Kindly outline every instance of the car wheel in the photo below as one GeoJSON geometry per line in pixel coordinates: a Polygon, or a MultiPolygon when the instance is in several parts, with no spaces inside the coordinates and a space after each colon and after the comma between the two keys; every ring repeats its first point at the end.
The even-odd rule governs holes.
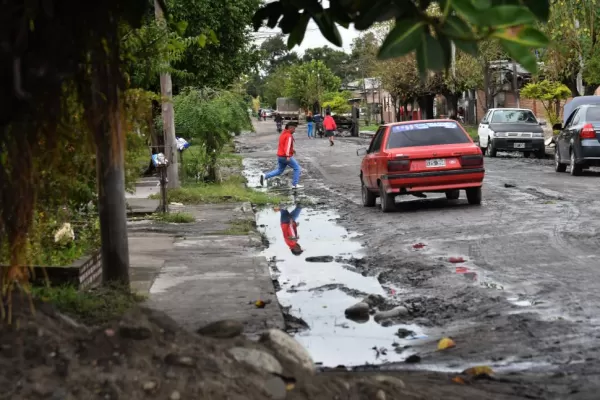
{"type": "Polygon", "coordinates": [[[531,152],[527,151],[523,153],[523,157],[526,158],[530,158],[531,154],[531,152]]]}
{"type": "Polygon", "coordinates": [[[497,151],[493,144],[493,140],[492,139],[488,137],[487,152],[488,156],[494,158],[492,157],[496,157],[497,153],[497,151]]]}
{"type": "Polygon", "coordinates": [[[381,208],[382,212],[386,213],[391,212],[395,210],[395,195],[386,193],[384,188],[383,185],[380,185],[380,196],[381,208]]]}
{"type": "Polygon", "coordinates": [[[559,173],[565,172],[568,165],[561,163],[559,150],[557,145],[555,148],[554,162],[555,166],[555,171],[559,173]]]}
{"type": "Polygon", "coordinates": [[[571,151],[570,158],[570,175],[574,176],[578,176],[581,175],[582,171],[582,167],[580,164],[576,164],[575,156],[574,151],[571,151]]]}
{"type": "Polygon", "coordinates": [[[375,194],[368,190],[368,189],[361,180],[362,201],[364,207],[374,207],[376,203],[376,198],[375,194]]]}
{"type": "Polygon", "coordinates": [[[480,187],[476,188],[472,188],[466,189],[466,192],[468,203],[474,205],[479,205],[481,204],[482,196],[482,189],[483,188],[480,187]]]}
{"type": "Polygon", "coordinates": [[[455,200],[459,199],[460,195],[460,191],[458,190],[453,190],[449,191],[446,191],[445,194],[447,199],[450,200],[455,200]]]}

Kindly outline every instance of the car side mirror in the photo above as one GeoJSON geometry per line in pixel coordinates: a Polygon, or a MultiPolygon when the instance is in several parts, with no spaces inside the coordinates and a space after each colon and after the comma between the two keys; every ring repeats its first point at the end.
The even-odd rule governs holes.
{"type": "Polygon", "coordinates": [[[554,124],[552,128],[554,131],[561,130],[563,129],[562,124],[558,123],[556,124],[554,124]]]}
{"type": "Polygon", "coordinates": [[[367,154],[367,150],[363,148],[364,149],[358,149],[357,152],[357,156],[365,156],[367,154]]]}
{"type": "Polygon", "coordinates": [[[546,121],[542,121],[538,123],[540,124],[538,125],[542,126],[546,126],[547,125],[546,121]]]}

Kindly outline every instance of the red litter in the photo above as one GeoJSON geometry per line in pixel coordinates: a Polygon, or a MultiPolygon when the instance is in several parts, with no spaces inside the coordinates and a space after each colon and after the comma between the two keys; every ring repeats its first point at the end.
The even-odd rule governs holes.
{"type": "Polygon", "coordinates": [[[460,263],[464,262],[464,259],[461,257],[451,257],[447,260],[451,263],[460,263]]]}
{"type": "Polygon", "coordinates": [[[464,267],[456,267],[456,273],[463,274],[468,272],[469,271],[468,268],[464,267]]]}
{"type": "Polygon", "coordinates": [[[421,243],[416,243],[418,244],[414,244],[413,247],[413,248],[417,249],[420,249],[426,246],[425,244],[421,243]]]}

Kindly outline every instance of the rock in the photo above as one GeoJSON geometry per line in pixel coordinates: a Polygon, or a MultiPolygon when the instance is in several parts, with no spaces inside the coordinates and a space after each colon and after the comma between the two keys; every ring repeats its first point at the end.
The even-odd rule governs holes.
{"type": "Polygon", "coordinates": [[[175,391],[172,392],[169,398],[171,400],[180,400],[181,398],[181,396],[179,392],[175,390],[175,391]]]}
{"type": "Polygon", "coordinates": [[[402,339],[410,336],[414,336],[415,334],[416,333],[412,331],[407,329],[401,328],[399,328],[395,335],[402,339]]]}
{"type": "Polygon", "coordinates": [[[247,364],[252,366],[259,370],[263,370],[272,374],[282,375],[284,369],[276,358],[266,352],[254,349],[241,347],[236,347],[229,350],[229,353],[239,362],[247,364]]]}
{"type": "Polygon", "coordinates": [[[421,357],[417,355],[410,355],[405,361],[405,363],[419,363],[421,361],[421,357]]]}
{"type": "Polygon", "coordinates": [[[386,395],[384,391],[382,390],[378,390],[378,392],[376,394],[376,400],[386,400],[386,395]]]}
{"type": "Polygon", "coordinates": [[[385,303],[385,299],[384,297],[380,295],[370,294],[361,301],[367,304],[371,307],[371,308],[379,306],[385,303]]]}
{"type": "Polygon", "coordinates": [[[165,358],[165,363],[169,365],[176,366],[191,368],[196,367],[196,362],[194,358],[187,356],[181,356],[176,354],[170,353],[165,358]]]}
{"type": "Polygon", "coordinates": [[[390,310],[379,312],[374,315],[374,319],[377,323],[378,322],[385,319],[395,318],[406,315],[409,313],[407,308],[403,306],[398,306],[390,310]]]}
{"type": "Polygon", "coordinates": [[[281,330],[272,329],[262,335],[260,341],[272,349],[275,353],[274,355],[281,361],[285,361],[289,363],[293,363],[306,372],[313,374],[315,371],[314,363],[310,355],[305,348],[294,339],[281,330]]]}
{"type": "Polygon", "coordinates": [[[390,376],[383,375],[379,375],[374,377],[374,379],[378,382],[383,383],[387,383],[391,385],[397,386],[401,388],[405,388],[406,386],[404,382],[401,379],[390,376]]]}
{"type": "Polygon", "coordinates": [[[143,383],[142,387],[144,391],[148,392],[152,392],[155,391],[158,386],[158,385],[156,382],[152,381],[148,381],[144,383],[143,383]]]}
{"type": "Polygon", "coordinates": [[[365,317],[365,315],[368,319],[369,313],[369,304],[368,304],[364,302],[359,302],[350,307],[348,307],[345,311],[346,318],[347,317],[351,318],[358,317],[365,317]]]}
{"type": "Polygon", "coordinates": [[[264,383],[264,388],[269,395],[271,399],[277,400],[281,400],[285,399],[287,395],[287,391],[285,383],[281,378],[277,377],[273,377],[269,379],[264,383]]]}
{"type": "Polygon", "coordinates": [[[311,257],[306,257],[305,260],[307,262],[313,262],[318,263],[316,262],[327,263],[335,261],[333,260],[335,259],[331,256],[315,256],[311,257]]]}
{"type": "Polygon", "coordinates": [[[223,338],[221,339],[237,337],[243,332],[244,326],[242,322],[231,320],[221,320],[209,324],[197,330],[197,333],[200,335],[215,338],[223,338]]]}
{"type": "Polygon", "coordinates": [[[152,337],[152,333],[150,329],[146,327],[124,326],[119,327],[119,334],[122,338],[136,340],[144,340],[148,339],[152,337]]]}

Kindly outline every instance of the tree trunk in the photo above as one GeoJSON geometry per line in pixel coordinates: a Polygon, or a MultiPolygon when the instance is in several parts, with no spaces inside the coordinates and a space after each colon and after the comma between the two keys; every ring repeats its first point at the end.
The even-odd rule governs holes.
{"type": "Polygon", "coordinates": [[[434,98],[435,96],[431,94],[426,94],[428,95],[421,96],[416,99],[422,112],[422,119],[433,119],[434,117],[433,111],[434,105],[434,98]]]}
{"type": "Polygon", "coordinates": [[[450,92],[446,92],[445,91],[444,96],[446,99],[448,110],[448,114],[451,115],[457,116],[458,112],[458,94],[450,92]]]}
{"type": "Polygon", "coordinates": [[[484,113],[487,112],[491,108],[493,108],[493,98],[491,84],[491,72],[488,64],[487,63],[483,66],[484,78],[484,89],[485,101],[483,105],[484,113]]]}
{"type": "MultiPolygon", "coordinates": [[[[165,155],[169,163],[167,168],[168,188],[177,188],[180,186],[177,144],[174,123],[174,113],[172,99],[172,83],[170,73],[161,73],[160,77],[162,104],[163,129],[165,148],[165,155]]],[[[155,0],[155,16],[157,21],[164,23],[164,16],[160,4],[155,0]]]]}

